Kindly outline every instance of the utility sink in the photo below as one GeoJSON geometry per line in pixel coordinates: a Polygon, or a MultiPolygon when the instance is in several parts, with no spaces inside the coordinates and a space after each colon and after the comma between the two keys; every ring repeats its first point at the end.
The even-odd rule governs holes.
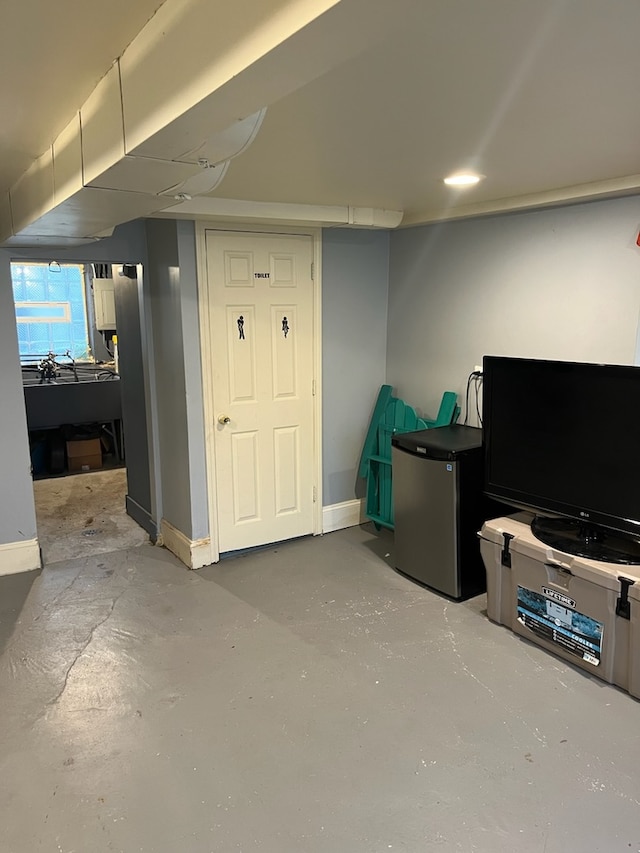
{"type": "Polygon", "coordinates": [[[120,380],[117,375],[96,378],[98,371],[78,373],[78,382],[71,371],[64,371],[62,376],[54,380],[41,383],[38,374],[26,373],[27,379],[23,379],[28,428],[30,430],[56,428],[64,424],[101,423],[116,421],[121,419],[121,405],[120,380]]]}

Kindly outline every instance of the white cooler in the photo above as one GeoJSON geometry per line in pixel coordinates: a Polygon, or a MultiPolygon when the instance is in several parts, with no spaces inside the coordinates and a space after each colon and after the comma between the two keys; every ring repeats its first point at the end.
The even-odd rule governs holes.
{"type": "Polygon", "coordinates": [[[608,682],[627,690],[632,695],[640,699],[640,567],[606,563],[566,554],[544,544],[533,535],[530,528],[532,517],[525,512],[512,516],[486,521],[480,533],[480,546],[487,576],[487,610],[489,618],[573,664],[608,682]]]}

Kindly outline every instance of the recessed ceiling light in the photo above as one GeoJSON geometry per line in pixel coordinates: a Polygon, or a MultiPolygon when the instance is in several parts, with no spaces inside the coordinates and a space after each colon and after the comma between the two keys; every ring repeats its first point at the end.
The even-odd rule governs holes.
{"type": "Polygon", "coordinates": [[[457,173],[449,176],[444,179],[444,183],[450,186],[458,186],[462,187],[475,185],[481,180],[483,176],[470,173],[457,173]]]}

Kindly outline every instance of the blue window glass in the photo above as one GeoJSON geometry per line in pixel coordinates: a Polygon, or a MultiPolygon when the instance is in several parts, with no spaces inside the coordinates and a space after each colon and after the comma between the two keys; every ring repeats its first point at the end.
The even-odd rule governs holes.
{"type": "Polygon", "coordinates": [[[21,321],[27,320],[53,322],[67,322],[69,313],[67,309],[68,303],[20,303],[16,302],[16,318],[21,321]]]}
{"type": "Polygon", "coordinates": [[[63,264],[53,269],[47,264],[13,262],[11,266],[20,355],[28,357],[46,356],[49,351],[61,357],[68,351],[74,359],[90,359],[85,298],[84,269],[82,265],[63,264]]]}

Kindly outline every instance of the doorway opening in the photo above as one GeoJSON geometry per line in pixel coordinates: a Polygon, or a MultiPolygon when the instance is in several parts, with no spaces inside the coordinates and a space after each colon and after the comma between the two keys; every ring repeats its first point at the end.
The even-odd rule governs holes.
{"type": "MultiPolygon", "coordinates": [[[[124,303],[118,307],[118,279],[137,286],[138,266],[97,263],[60,263],[56,261],[12,261],[11,270],[33,481],[38,535],[44,565],[76,557],[117,550],[148,541],[148,532],[127,514],[129,495],[127,452],[128,438],[146,434],[146,413],[127,411],[127,376],[135,381],[136,364],[127,364],[126,353],[133,351],[129,345],[119,346],[118,334],[124,303]]],[[[136,325],[124,316],[123,325],[129,333],[136,325]]]]}

